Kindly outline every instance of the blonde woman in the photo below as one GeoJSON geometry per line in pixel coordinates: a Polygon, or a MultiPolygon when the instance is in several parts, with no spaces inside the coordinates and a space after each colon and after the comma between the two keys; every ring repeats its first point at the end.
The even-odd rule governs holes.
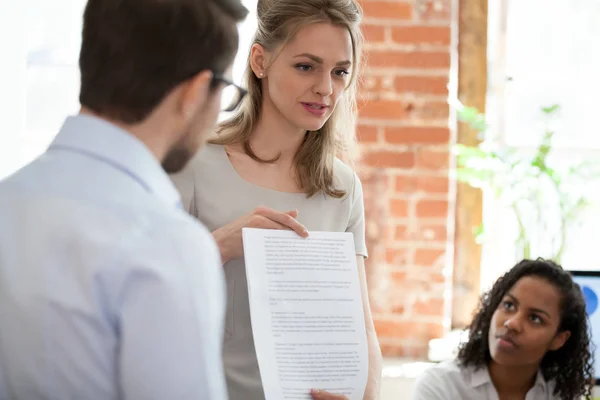
{"type": "MultiPolygon", "coordinates": [[[[290,229],[305,237],[310,230],[353,232],[355,242],[369,347],[369,379],[364,399],[377,399],[381,370],[381,355],[372,320],[365,281],[364,259],[367,255],[364,232],[365,226],[361,183],[351,168],[339,159],[351,160],[354,138],[356,75],[361,55],[362,38],[359,27],[361,11],[355,0],[258,0],[258,29],[249,55],[246,79],[248,94],[238,89],[239,108],[232,118],[218,126],[218,136],[190,164],[184,172],[172,177],[182,194],[184,206],[210,229],[219,246],[227,279],[228,303],[225,334],[224,360],[230,398],[234,400],[258,400],[264,398],[252,335],[241,233],[243,227],[290,229]]],[[[343,399],[343,396],[314,391],[314,399],[343,399]]]]}

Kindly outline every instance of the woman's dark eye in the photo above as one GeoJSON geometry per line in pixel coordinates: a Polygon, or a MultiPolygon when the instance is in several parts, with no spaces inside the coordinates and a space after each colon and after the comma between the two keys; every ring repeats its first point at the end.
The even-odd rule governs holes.
{"type": "Polygon", "coordinates": [[[514,308],[514,304],[510,301],[504,301],[502,304],[503,308],[509,311],[512,311],[514,308]]]}
{"type": "Polygon", "coordinates": [[[533,323],[538,324],[542,324],[543,322],[542,317],[541,319],[538,315],[533,314],[530,318],[533,323]]]}

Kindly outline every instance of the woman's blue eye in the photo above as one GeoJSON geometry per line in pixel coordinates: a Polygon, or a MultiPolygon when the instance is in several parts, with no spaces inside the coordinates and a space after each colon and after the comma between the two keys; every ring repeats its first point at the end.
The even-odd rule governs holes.
{"type": "Polygon", "coordinates": [[[300,69],[301,71],[308,72],[312,70],[312,66],[311,65],[303,64],[300,64],[296,65],[296,68],[300,69]]]}
{"type": "Polygon", "coordinates": [[[339,70],[335,71],[335,74],[339,76],[343,77],[349,74],[350,73],[346,70],[339,70]]]}

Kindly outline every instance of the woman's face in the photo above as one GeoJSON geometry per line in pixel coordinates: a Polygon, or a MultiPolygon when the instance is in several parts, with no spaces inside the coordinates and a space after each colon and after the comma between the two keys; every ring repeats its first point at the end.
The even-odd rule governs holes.
{"type": "Polygon", "coordinates": [[[527,276],[520,279],[505,295],[492,317],[488,336],[491,359],[497,364],[509,366],[539,365],[544,356],[548,351],[557,350],[562,347],[570,335],[569,331],[557,332],[561,321],[560,308],[561,294],[557,288],[546,280],[535,276],[527,276]]]}
{"type": "Polygon", "coordinates": [[[262,78],[264,99],[263,107],[269,107],[269,111],[278,113],[294,127],[302,131],[314,131],[320,129],[331,115],[337,103],[343,94],[350,78],[352,54],[353,50],[350,34],[346,28],[327,23],[317,23],[306,26],[299,30],[292,40],[286,44],[280,52],[276,49],[274,55],[267,52],[256,44],[252,52],[252,67],[255,74],[260,77],[260,72],[265,73],[262,78]]]}

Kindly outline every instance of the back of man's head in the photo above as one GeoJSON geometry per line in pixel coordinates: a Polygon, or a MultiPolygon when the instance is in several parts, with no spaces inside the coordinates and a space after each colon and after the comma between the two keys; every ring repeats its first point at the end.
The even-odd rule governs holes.
{"type": "Polygon", "coordinates": [[[216,75],[224,73],[235,57],[238,46],[237,22],[246,17],[247,11],[240,0],[89,0],[84,13],[82,43],[79,64],[81,72],[80,104],[100,115],[128,124],[141,122],[154,110],[171,90],[184,81],[204,70],[211,70],[216,75]]]}

